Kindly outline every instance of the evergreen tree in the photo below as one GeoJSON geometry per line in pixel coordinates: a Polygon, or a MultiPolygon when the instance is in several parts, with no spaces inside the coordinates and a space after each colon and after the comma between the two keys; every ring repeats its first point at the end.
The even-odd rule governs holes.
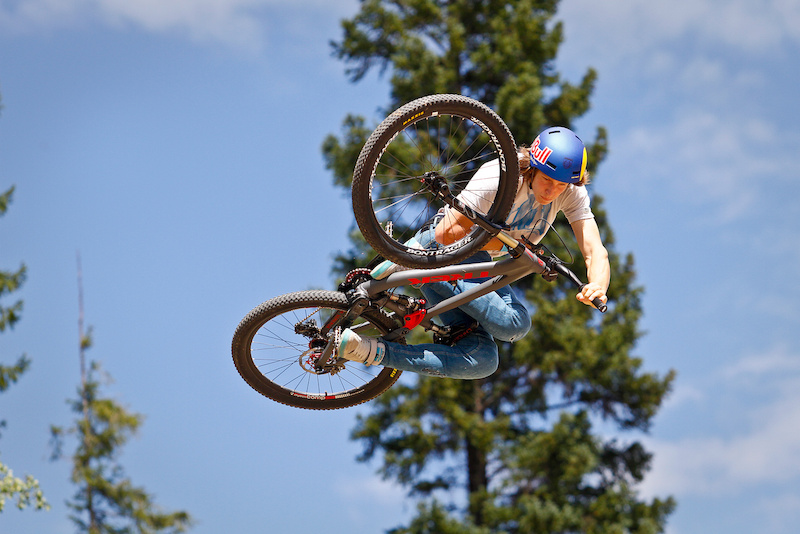
{"type": "MultiPolygon", "coordinates": [[[[4,510],[6,499],[15,499],[18,508],[23,509],[33,503],[36,509],[45,509],[49,507],[35,478],[29,475],[22,479],[15,476],[9,467],[0,462],[0,513],[4,510]]],[[[23,354],[11,365],[0,364],[0,392],[6,391],[29,368],[30,360],[23,354]]],[[[8,271],[0,270],[0,298],[19,289],[25,279],[26,273],[26,268],[24,264],[14,271],[8,271]]],[[[7,307],[0,303],[0,333],[13,326],[19,320],[23,305],[22,300],[18,300],[7,307]]],[[[12,199],[14,186],[0,195],[0,217],[4,215],[12,199]]],[[[6,425],[5,421],[0,421],[0,429],[6,425]]]]}
{"type": "Polygon", "coordinates": [[[79,326],[81,381],[76,398],[69,403],[77,419],[69,429],[52,426],[53,460],[63,457],[64,436],[73,434],[77,440],[77,447],[72,457],[72,481],[77,487],[75,494],[66,504],[73,512],[70,518],[82,534],[147,534],[184,532],[192,523],[187,511],[165,512],[154,504],[153,497],[142,488],[133,485],[118,460],[122,448],[131,436],[137,432],[144,418],[140,415],[129,411],[112,399],[101,397],[101,383],[97,376],[102,372],[98,362],[86,362],[85,353],[91,346],[91,332],[83,333],[83,307],[81,302],[79,326]]]}
{"type": "MultiPolygon", "coordinates": [[[[373,403],[371,413],[359,419],[352,436],[363,444],[363,462],[382,455],[381,474],[406,486],[412,494],[425,499],[412,523],[396,533],[459,532],[661,532],[676,502],[671,498],[643,501],[635,490],[649,468],[651,456],[634,438],[605,438],[594,428],[599,424],[612,424],[620,431],[647,431],[675,375],[672,371],[663,376],[642,371],[642,360],[632,354],[639,336],[642,288],[636,285],[633,255],[619,255],[600,195],[592,194],[592,205],[612,266],[609,312],[602,316],[575,300],[573,291],[531,276],[520,284],[534,310],[531,333],[518,343],[501,343],[499,371],[487,379],[467,381],[421,377],[398,384],[373,403]],[[465,489],[463,513],[452,515],[455,490],[465,489]],[[442,495],[451,500],[451,506],[440,503],[442,495]]],[[[414,98],[432,93],[461,93],[491,105],[508,123],[519,143],[529,143],[546,125],[572,126],[588,109],[597,74],[589,68],[577,85],[562,79],[554,65],[563,36],[562,23],[553,20],[559,3],[555,0],[362,0],[359,14],[343,23],[344,37],[332,44],[335,55],[347,63],[350,79],[356,83],[372,69],[391,72],[391,98],[385,113],[414,98]]],[[[341,137],[328,136],[322,148],[337,185],[348,188],[357,155],[371,130],[365,118],[349,115],[345,120],[341,137]]],[[[369,256],[355,228],[352,249],[339,256],[339,272],[364,264],[369,256]]],[[[606,130],[599,126],[588,144],[590,168],[593,172],[608,151],[606,130]]],[[[564,254],[580,258],[563,215],[554,229],[569,243],[564,254]]],[[[544,242],[554,248],[560,245],[553,230],[544,242]]],[[[572,268],[585,280],[585,265],[576,261],[572,268]]]]}
{"type": "MultiPolygon", "coordinates": [[[[22,354],[13,365],[0,365],[0,392],[4,391],[24,373],[31,363],[26,356],[22,354]]],[[[24,264],[14,271],[0,270],[0,298],[18,290],[25,281],[26,273],[26,268],[24,264]]],[[[9,306],[0,305],[0,333],[12,328],[19,319],[23,306],[22,300],[18,300],[9,306]]],[[[13,197],[14,187],[12,187],[0,195],[0,217],[4,215],[13,197]]]]}

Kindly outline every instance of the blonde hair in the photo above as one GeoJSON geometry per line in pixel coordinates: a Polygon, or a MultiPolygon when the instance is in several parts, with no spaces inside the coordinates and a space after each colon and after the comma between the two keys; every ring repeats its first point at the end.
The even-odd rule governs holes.
{"type": "MultiPolygon", "coordinates": [[[[536,170],[536,169],[530,166],[530,147],[526,145],[520,145],[518,148],[518,156],[520,176],[525,180],[532,180],[536,170]]],[[[584,186],[590,183],[590,174],[587,169],[584,173],[580,181],[570,185],[580,186],[584,186]]]]}

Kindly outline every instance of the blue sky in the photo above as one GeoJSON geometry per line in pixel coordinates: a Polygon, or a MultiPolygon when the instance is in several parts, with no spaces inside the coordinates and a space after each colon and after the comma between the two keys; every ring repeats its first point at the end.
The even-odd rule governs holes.
{"type": "MultiPolygon", "coordinates": [[[[48,428],[72,420],[65,402],[79,383],[76,252],[82,255],[86,322],[94,327],[95,346],[89,353],[115,378],[105,391],[147,418],[140,434],[127,445],[122,461],[134,482],[145,487],[165,509],[187,509],[199,521],[192,532],[379,532],[408,520],[415,507],[400,490],[374,476],[376,466],[355,463],[360,447],[348,440],[356,410],[316,413],[282,407],[253,392],[237,375],[229,356],[230,338],[239,320],[257,303],[279,294],[311,287],[332,287],[328,266],[335,251],[345,248],[352,218],[347,197],[333,188],[319,149],[351,111],[379,121],[377,110],[388,101],[387,81],[372,76],[356,86],[346,82],[343,64],[331,57],[328,41],[340,38],[339,20],[357,13],[358,2],[239,0],[16,0],[0,2],[0,191],[16,184],[15,201],[0,222],[0,269],[28,265],[24,316],[14,331],[2,334],[0,360],[8,364],[25,351],[34,363],[18,384],[0,396],[0,415],[8,422],[0,440],[0,459],[20,475],[35,474],[53,505],[52,512],[18,511],[9,505],[0,517],[0,533],[72,533],[63,501],[72,494],[68,463],[48,463],[48,428]],[[331,453],[321,462],[317,453],[324,444],[331,453]]],[[[633,252],[644,293],[644,337],[636,350],[648,371],[678,370],[676,385],[647,436],[638,435],[656,455],[653,469],[640,489],[645,496],[674,495],[680,503],[668,526],[669,534],[794,532],[800,517],[800,290],[795,282],[800,261],[800,215],[798,186],[800,5],[789,1],[676,0],[672,2],[563,0],[559,14],[567,35],[556,67],[574,82],[591,65],[600,73],[592,109],[577,125],[580,134],[602,124],[610,130],[610,154],[595,176],[595,190],[604,196],[620,252],[633,252]]]]}

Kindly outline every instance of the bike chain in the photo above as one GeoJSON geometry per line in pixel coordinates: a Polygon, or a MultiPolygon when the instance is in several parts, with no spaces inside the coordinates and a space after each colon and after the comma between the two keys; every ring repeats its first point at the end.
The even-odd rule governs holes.
{"type": "Polygon", "coordinates": [[[313,316],[318,313],[321,308],[322,307],[317,307],[307,316],[303,319],[295,323],[294,327],[297,328],[297,326],[307,321],[313,316]]]}
{"type": "MultiPolygon", "coordinates": [[[[299,358],[299,365],[307,372],[314,374],[322,374],[329,373],[334,375],[341,371],[344,366],[331,365],[331,360],[327,361],[324,370],[318,370],[314,364],[315,355],[319,353],[319,348],[309,347],[309,349],[302,353],[299,358]]],[[[339,291],[345,292],[353,289],[359,284],[371,278],[371,270],[364,268],[358,268],[349,272],[339,287],[339,291]]],[[[299,325],[306,322],[319,312],[320,308],[314,308],[308,316],[295,323],[295,328],[299,325]]],[[[318,354],[315,358],[319,358],[318,354]]]]}
{"type": "MultiPolygon", "coordinates": [[[[357,268],[352,270],[346,275],[345,279],[339,286],[338,290],[342,292],[346,292],[351,289],[353,289],[360,283],[371,279],[371,270],[364,268],[357,268]]],[[[322,308],[316,308],[306,317],[294,324],[296,325],[306,321],[318,312],[322,308]]]]}

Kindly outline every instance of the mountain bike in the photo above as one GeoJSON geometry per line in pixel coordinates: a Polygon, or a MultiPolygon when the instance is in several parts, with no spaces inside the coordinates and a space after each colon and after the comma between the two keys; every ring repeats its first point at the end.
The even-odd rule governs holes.
{"type": "MultiPolygon", "coordinates": [[[[233,360],[240,375],[256,391],[280,403],[300,408],[324,410],[350,407],[374,399],[393,385],[402,374],[399,370],[378,366],[367,366],[336,357],[333,344],[335,329],[350,328],[360,334],[402,343],[414,328],[432,332],[435,342],[451,343],[463,333],[433,320],[442,313],[534,273],[551,281],[560,276],[580,289],[584,284],[562,261],[543,246],[509,236],[504,225],[517,190],[519,175],[516,144],[507,126],[496,113],[480,102],[460,95],[432,95],[412,101],[390,114],[367,139],[356,162],[352,186],[352,203],[357,224],[368,244],[378,253],[371,264],[387,259],[411,269],[397,272],[379,281],[372,278],[369,267],[349,272],[336,291],[313,290],[290,293],[270,299],[253,309],[239,324],[232,339],[233,360]],[[431,250],[415,246],[410,237],[446,205],[461,212],[474,224],[470,232],[457,242],[431,250]],[[500,171],[493,203],[482,210],[457,198],[479,166],[495,161],[500,171]],[[423,298],[397,291],[402,287],[470,279],[487,279],[475,287],[430,307],[423,298]],[[508,252],[507,258],[490,262],[458,264],[478,252],[492,237],[501,240],[508,252]]],[[[595,298],[594,306],[604,313],[606,304],[595,298]]]]}

